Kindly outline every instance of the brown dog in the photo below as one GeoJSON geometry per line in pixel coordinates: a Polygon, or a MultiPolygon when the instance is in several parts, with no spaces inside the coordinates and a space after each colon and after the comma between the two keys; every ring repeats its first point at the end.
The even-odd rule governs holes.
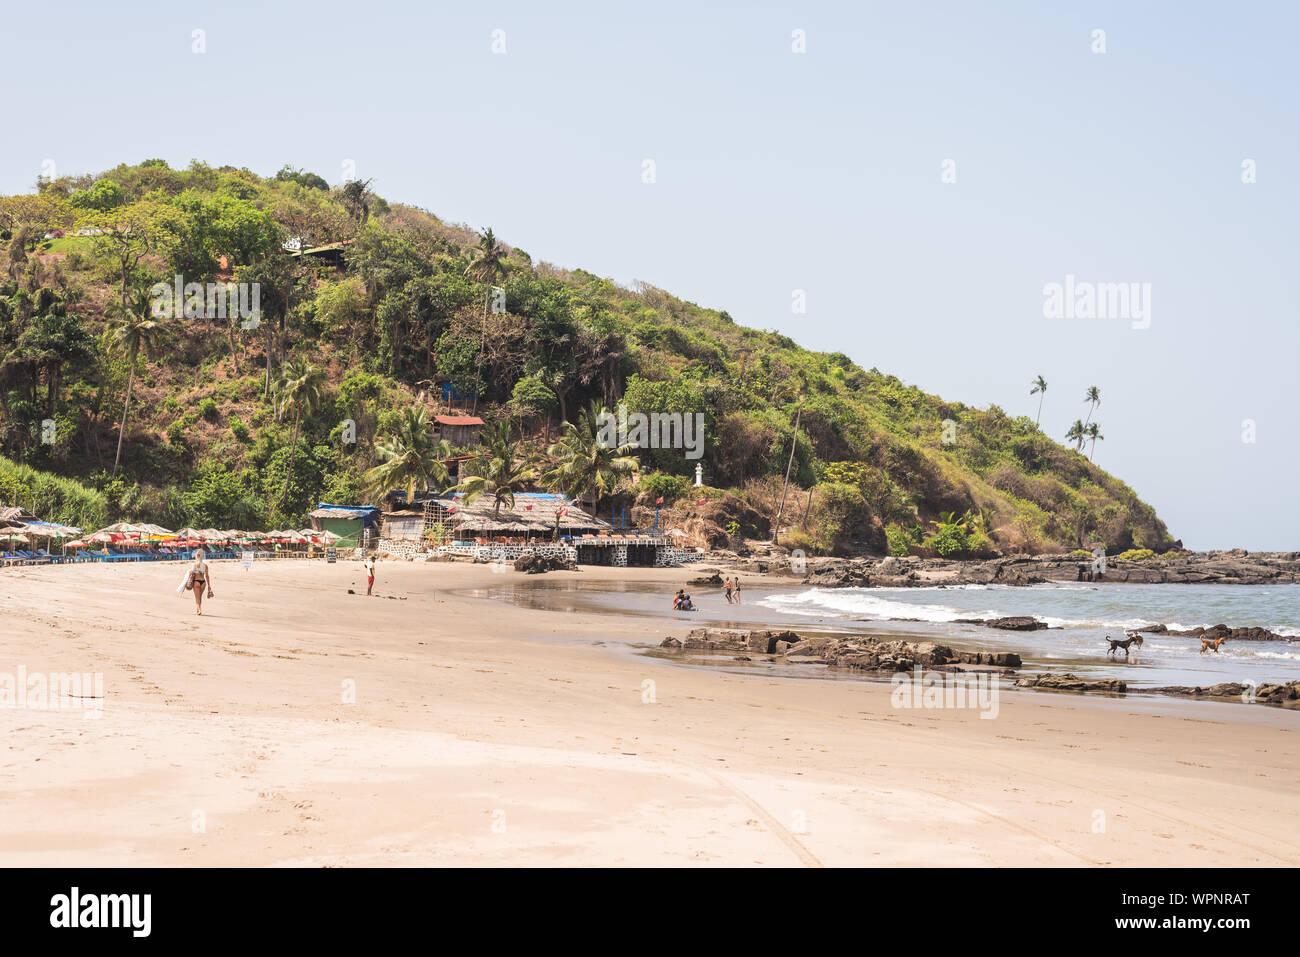
{"type": "Polygon", "coordinates": [[[1217,655],[1220,645],[1227,639],[1226,635],[1214,640],[1203,638],[1201,640],[1201,646],[1200,653],[1205,653],[1207,649],[1212,649],[1217,655]]]}

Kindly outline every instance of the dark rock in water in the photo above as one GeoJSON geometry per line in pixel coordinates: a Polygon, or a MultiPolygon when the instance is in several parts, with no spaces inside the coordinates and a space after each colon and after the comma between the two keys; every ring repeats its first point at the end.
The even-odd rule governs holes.
{"type": "Polygon", "coordinates": [[[1044,673],[1019,677],[1015,683],[1017,687],[1078,692],[1098,692],[1116,694],[1126,694],[1126,682],[1117,679],[1090,680],[1081,678],[1071,673],[1044,673]]]}
{"type": "Polygon", "coordinates": [[[1300,701],[1300,680],[1287,683],[1264,683],[1254,687],[1240,683],[1226,682],[1207,687],[1177,686],[1170,686],[1142,689],[1151,693],[1196,698],[1238,699],[1242,701],[1284,705],[1300,701]]]}
{"type": "Polygon", "coordinates": [[[984,623],[989,627],[1007,630],[1025,631],[1047,629],[1047,624],[1029,616],[1012,616],[988,620],[984,623]]]}
{"type": "Polygon", "coordinates": [[[1006,630],[1026,631],[1047,629],[1048,625],[1030,616],[1009,616],[992,619],[955,619],[954,623],[974,624],[1006,630]]]}
{"type": "Polygon", "coordinates": [[[1135,629],[1140,632],[1163,634],[1171,636],[1213,640],[1225,638],[1231,641],[1292,641],[1296,639],[1275,633],[1263,628],[1255,626],[1233,628],[1223,624],[1218,624],[1207,628],[1197,627],[1190,630],[1170,630],[1163,624],[1135,629]]]}
{"type": "Polygon", "coordinates": [[[665,638],[660,645],[661,648],[666,648],[676,650],[680,650],[682,647],[682,642],[675,638],[670,636],[665,638]]]}
{"type": "Polygon", "coordinates": [[[523,554],[513,562],[513,570],[530,574],[536,574],[554,570],[573,570],[576,566],[571,562],[558,557],[541,556],[536,554],[523,554]]]}
{"type": "Polygon", "coordinates": [[[742,656],[734,656],[732,660],[746,662],[753,660],[750,657],[741,655],[742,656]]]}

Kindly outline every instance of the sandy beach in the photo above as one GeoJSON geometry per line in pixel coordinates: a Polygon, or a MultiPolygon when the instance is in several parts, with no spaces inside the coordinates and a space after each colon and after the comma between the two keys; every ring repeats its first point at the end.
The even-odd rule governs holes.
{"type": "MultiPolygon", "coordinates": [[[[690,627],[638,616],[525,608],[484,594],[526,576],[481,565],[380,563],[375,598],[367,598],[359,563],[262,562],[248,572],[231,563],[214,564],[215,597],[196,618],[191,599],[173,594],[181,569],[166,563],[17,568],[0,572],[1,673],[103,673],[102,716],[73,709],[0,708],[5,745],[0,761],[0,865],[616,865],[1048,865],[1248,866],[1293,864],[1300,855],[1293,822],[1300,811],[1300,714],[1275,708],[1172,700],[1091,698],[1031,692],[1005,693],[992,721],[969,709],[898,710],[883,682],[781,679],[686,666],[635,653],[690,627]]],[[[529,585],[620,578],[660,583],[668,596],[692,571],[585,568],[531,579],[529,585]]],[[[751,575],[748,598],[763,586],[751,575]]]]}

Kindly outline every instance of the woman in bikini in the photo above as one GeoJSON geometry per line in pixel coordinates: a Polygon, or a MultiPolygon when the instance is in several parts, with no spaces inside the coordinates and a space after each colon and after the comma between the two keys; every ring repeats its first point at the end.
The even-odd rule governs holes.
{"type": "Polygon", "coordinates": [[[193,591],[196,607],[196,614],[201,616],[203,595],[205,589],[209,598],[215,597],[211,587],[211,576],[209,567],[204,560],[205,555],[201,548],[195,551],[195,562],[188,573],[185,589],[193,591]]]}

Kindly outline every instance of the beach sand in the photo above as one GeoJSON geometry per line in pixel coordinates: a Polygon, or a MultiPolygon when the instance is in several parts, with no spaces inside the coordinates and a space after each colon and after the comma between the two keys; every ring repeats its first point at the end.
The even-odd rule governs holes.
{"type": "MultiPolygon", "coordinates": [[[[631,648],[686,634],[689,621],[528,609],[482,594],[526,578],[480,565],[380,562],[374,598],[367,598],[360,563],[261,562],[248,572],[230,562],[213,564],[215,597],[196,618],[191,597],[177,598],[178,564],[102,565],[4,569],[0,574],[0,672],[103,672],[105,698],[99,719],[75,710],[0,709],[0,865],[1174,865],[1292,865],[1300,856],[1294,823],[1300,811],[1300,714],[1261,706],[1146,699],[1102,699],[1029,692],[1003,693],[992,721],[969,709],[897,710],[886,683],[740,675],[637,655],[631,648]]],[[[668,596],[692,570],[586,569],[541,576],[546,581],[655,580],[668,596]]],[[[760,596],[760,576],[750,575],[745,598],[760,596]]]]}

